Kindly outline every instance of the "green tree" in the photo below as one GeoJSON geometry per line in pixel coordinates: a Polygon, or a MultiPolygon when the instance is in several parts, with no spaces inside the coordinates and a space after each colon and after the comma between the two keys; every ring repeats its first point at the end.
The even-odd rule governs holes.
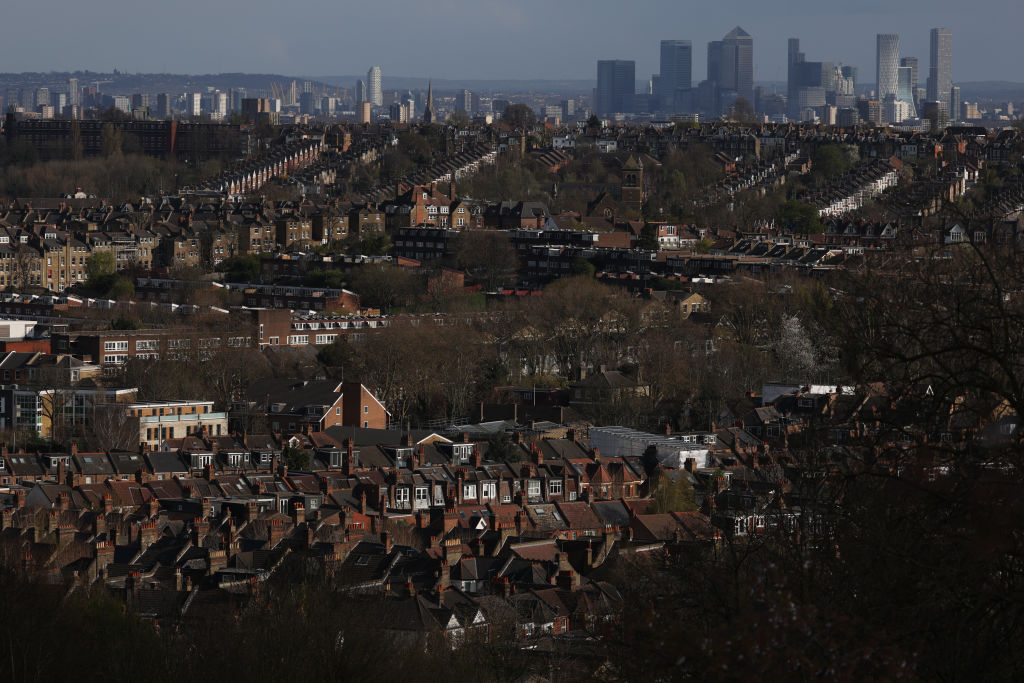
{"type": "Polygon", "coordinates": [[[137,318],[123,315],[111,321],[111,329],[116,330],[137,330],[142,328],[141,321],[137,318]]]}
{"type": "Polygon", "coordinates": [[[510,440],[504,431],[498,431],[488,440],[487,455],[488,460],[497,460],[503,462],[518,462],[522,457],[522,450],[516,447],[514,443],[510,440]]]}
{"type": "Polygon", "coordinates": [[[593,263],[581,256],[574,257],[571,270],[573,276],[593,277],[596,272],[596,268],[593,263]]]}
{"type": "Polygon", "coordinates": [[[90,255],[87,260],[86,269],[87,277],[89,281],[96,281],[106,276],[114,274],[116,270],[114,254],[107,251],[98,251],[90,255]]]}
{"type": "Polygon", "coordinates": [[[641,230],[636,243],[635,248],[652,251],[657,251],[659,247],[657,236],[657,230],[654,224],[647,222],[641,230]]]}
{"type": "Polygon", "coordinates": [[[308,272],[303,278],[303,284],[310,287],[340,288],[343,287],[346,281],[344,273],[337,269],[321,269],[308,272]]]}
{"type": "Polygon", "coordinates": [[[385,255],[391,250],[393,244],[389,236],[383,232],[373,232],[366,235],[359,240],[357,247],[359,254],[368,256],[385,255]]]}
{"type": "Polygon", "coordinates": [[[778,213],[778,219],[781,226],[797,233],[824,233],[824,225],[821,221],[817,207],[794,200],[790,200],[783,204],[778,213]]]}
{"type": "Polygon", "coordinates": [[[686,475],[685,471],[675,471],[670,474],[666,472],[662,472],[657,481],[657,487],[654,492],[653,501],[650,511],[654,513],[683,512],[696,510],[695,494],[692,485],[686,475]]]}
{"type": "Polygon", "coordinates": [[[126,300],[132,298],[135,292],[134,285],[128,277],[115,276],[106,291],[106,297],[117,300],[126,300]]]}
{"type": "Polygon", "coordinates": [[[850,167],[850,160],[842,146],[835,144],[820,145],[812,156],[812,172],[826,180],[830,180],[846,172],[850,167]]]}
{"type": "Polygon", "coordinates": [[[298,470],[300,471],[308,469],[312,460],[310,451],[291,446],[287,446],[282,453],[283,459],[289,470],[298,470]]]}
{"type": "Polygon", "coordinates": [[[225,259],[217,266],[217,270],[225,274],[225,279],[232,282],[252,282],[260,280],[261,270],[261,261],[259,256],[254,254],[247,254],[234,256],[225,259]]]}
{"type": "Polygon", "coordinates": [[[317,358],[319,362],[326,366],[330,367],[343,368],[351,364],[355,356],[355,352],[344,338],[339,337],[336,341],[323,347],[319,352],[317,358]]]}

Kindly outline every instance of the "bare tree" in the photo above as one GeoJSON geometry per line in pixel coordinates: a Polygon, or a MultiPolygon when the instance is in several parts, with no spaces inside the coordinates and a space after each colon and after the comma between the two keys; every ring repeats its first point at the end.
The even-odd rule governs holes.
{"type": "Polygon", "coordinates": [[[138,418],[131,416],[123,404],[102,404],[94,407],[89,429],[95,446],[98,450],[108,451],[114,449],[133,450],[138,446],[140,435],[140,424],[138,418]]]}

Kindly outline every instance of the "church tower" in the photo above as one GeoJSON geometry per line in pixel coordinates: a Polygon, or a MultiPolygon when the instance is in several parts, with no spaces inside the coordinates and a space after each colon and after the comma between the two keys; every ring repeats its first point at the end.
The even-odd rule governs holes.
{"type": "Polygon", "coordinates": [[[630,156],[621,168],[621,200],[631,217],[637,217],[641,215],[643,200],[643,166],[635,157],[630,156]]]}
{"type": "Polygon", "coordinates": [[[427,100],[423,116],[424,123],[431,124],[435,121],[435,116],[432,92],[432,81],[428,81],[428,87],[427,100]]]}

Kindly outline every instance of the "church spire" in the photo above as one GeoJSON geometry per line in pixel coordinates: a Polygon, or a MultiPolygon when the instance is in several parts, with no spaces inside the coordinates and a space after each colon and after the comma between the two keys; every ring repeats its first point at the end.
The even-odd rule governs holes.
{"type": "Polygon", "coordinates": [[[423,121],[428,124],[430,124],[434,122],[435,117],[432,92],[432,79],[428,81],[428,89],[426,105],[423,116],[423,121]]]}

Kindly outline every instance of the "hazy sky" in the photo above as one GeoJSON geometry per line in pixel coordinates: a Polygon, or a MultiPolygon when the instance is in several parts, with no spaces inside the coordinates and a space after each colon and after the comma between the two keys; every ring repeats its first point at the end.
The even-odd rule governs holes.
{"type": "Polygon", "coordinates": [[[101,71],[207,73],[236,71],[315,76],[365,73],[369,65],[382,64],[386,83],[388,74],[445,78],[595,78],[597,58],[635,59],[639,80],[658,70],[658,40],[689,39],[694,43],[694,83],[705,77],[706,42],[720,38],[738,23],[754,37],[756,79],[785,81],[786,38],[799,37],[808,60],[839,61],[859,67],[859,81],[874,81],[876,32],[899,33],[902,56],[918,56],[925,76],[928,64],[928,31],[938,25],[954,30],[953,80],[1024,80],[1019,34],[1024,22],[1024,2],[1017,0],[786,0],[779,2],[728,0],[694,3],[677,0],[437,0],[410,2],[390,0],[296,0],[270,3],[257,0],[87,0],[36,0],[6,3],[0,23],[0,71],[59,71],[86,69],[101,71]]]}

